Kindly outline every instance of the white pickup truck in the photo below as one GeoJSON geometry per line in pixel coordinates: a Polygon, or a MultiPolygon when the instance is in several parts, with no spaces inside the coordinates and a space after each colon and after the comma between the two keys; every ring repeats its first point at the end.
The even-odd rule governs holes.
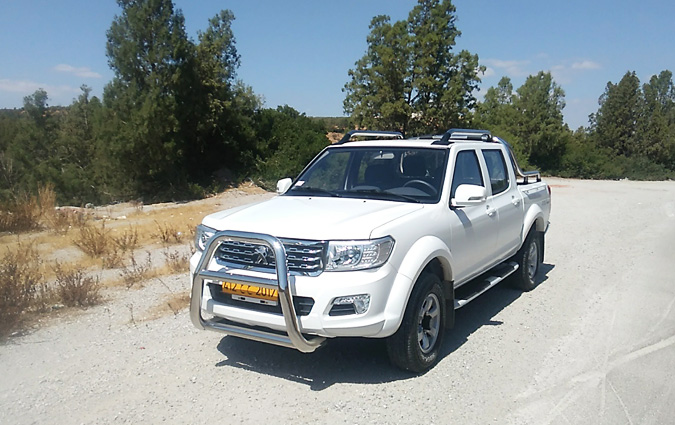
{"type": "Polygon", "coordinates": [[[350,132],[339,142],[324,149],[295,179],[279,180],[276,197],[263,202],[230,209],[207,216],[197,230],[195,255],[189,260],[192,280],[191,321],[199,328],[311,352],[329,338],[342,337],[386,338],[387,351],[393,364],[407,371],[423,372],[437,362],[445,329],[454,326],[454,312],[510,275],[514,284],[526,291],[536,287],[536,275],[544,255],[544,236],[549,223],[550,191],[537,172],[523,172],[517,164],[508,143],[484,130],[451,129],[442,135],[406,139],[394,132],[350,132]]]}

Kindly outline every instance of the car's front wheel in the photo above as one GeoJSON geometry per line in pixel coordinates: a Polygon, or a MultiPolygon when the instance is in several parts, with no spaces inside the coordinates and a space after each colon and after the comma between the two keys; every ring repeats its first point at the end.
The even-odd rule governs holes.
{"type": "Polygon", "coordinates": [[[445,303],[439,277],[431,273],[423,273],[419,278],[414,288],[407,306],[401,325],[396,333],[387,339],[387,350],[392,363],[402,369],[418,373],[428,370],[438,359],[443,339],[445,315],[445,303]]]}

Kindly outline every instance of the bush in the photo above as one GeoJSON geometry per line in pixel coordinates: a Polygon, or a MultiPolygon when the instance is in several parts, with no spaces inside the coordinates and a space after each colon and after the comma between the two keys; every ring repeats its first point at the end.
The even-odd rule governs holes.
{"type": "Polygon", "coordinates": [[[189,267],[189,260],[191,256],[191,253],[180,253],[177,249],[172,252],[167,249],[164,249],[163,254],[165,259],[165,263],[171,272],[176,273],[186,272],[189,267]]]}
{"type": "Polygon", "coordinates": [[[131,256],[131,264],[123,268],[120,274],[125,285],[129,289],[135,285],[151,277],[152,262],[150,252],[147,252],[146,262],[141,263],[137,262],[134,255],[131,256]]]}
{"type": "Polygon", "coordinates": [[[90,257],[95,258],[102,257],[109,251],[112,240],[111,239],[109,230],[105,228],[105,223],[102,221],[100,228],[92,225],[85,225],[81,226],[79,236],[74,240],[74,244],[90,257]]]}
{"type": "Polygon", "coordinates": [[[75,270],[65,271],[58,262],[54,268],[56,279],[56,293],[59,299],[65,306],[72,307],[85,307],[98,304],[101,300],[99,279],[86,276],[82,268],[76,268],[75,270]]]}
{"type": "Polygon", "coordinates": [[[12,200],[0,206],[0,231],[21,232],[35,229],[39,227],[40,223],[40,209],[36,198],[27,194],[23,194],[16,197],[12,200]]]}
{"type": "Polygon", "coordinates": [[[42,301],[47,298],[47,292],[43,282],[43,277],[40,270],[41,260],[35,249],[32,245],[20,245],[15,252],[7,251],[1,259],[0,266],[0,337],[6,336],[21,326],[26,318],[25,313],[38,301],[42,301]]]}

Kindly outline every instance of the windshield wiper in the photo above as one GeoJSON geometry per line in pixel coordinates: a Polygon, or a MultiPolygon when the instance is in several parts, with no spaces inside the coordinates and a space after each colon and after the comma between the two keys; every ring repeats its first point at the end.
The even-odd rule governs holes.
{"type": "Polygon", "coordinates": [[[311,187],[303,186],[294,186],[289,192],[310,192],[317,195],[324,196],[337,197],[341,197],[341,195],[333,191],[328,190],[320,188],[311,187]]]}
{"type": "Polygon", "coordinates": [[[403,200],[412,202],[417,203],[421,203],[418,199],[408,196],[381,190],[382,189],[359,189],[355,190],[351,190],[350,192],[363,193],[371,193],[379,195],[384,195],[384,197],[395,198],[399,200],[403,200]]]}

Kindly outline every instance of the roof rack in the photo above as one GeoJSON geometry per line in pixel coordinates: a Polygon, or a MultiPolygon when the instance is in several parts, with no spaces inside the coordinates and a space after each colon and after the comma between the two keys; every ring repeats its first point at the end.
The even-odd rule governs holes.
{"type": "Polygon", "coordinates": [[[358,130],[352,130],[345,134],[341,140],[334,144],[342,144],[351,141],[352,137],[364,136],[369,137],[387,137],[395,139],[403,139],[403,135],[399,132],[387,131],[358,130]]]}
{"type": "Polygon", "coordinates": [[[447,145],[451,143],[451,140],[465,140],[486,141],[484,142],[492,141],[492,136],[490,130],[465,129],[451,128],[443,134],[443,137],[439,140],[432,143],[435,145],[447,145]]]}
{"type": "Polygon", "coordinates": [[[443,134],[426,134],[416,137],[417,140],[440,140],[443,136],[443,134]]]}

